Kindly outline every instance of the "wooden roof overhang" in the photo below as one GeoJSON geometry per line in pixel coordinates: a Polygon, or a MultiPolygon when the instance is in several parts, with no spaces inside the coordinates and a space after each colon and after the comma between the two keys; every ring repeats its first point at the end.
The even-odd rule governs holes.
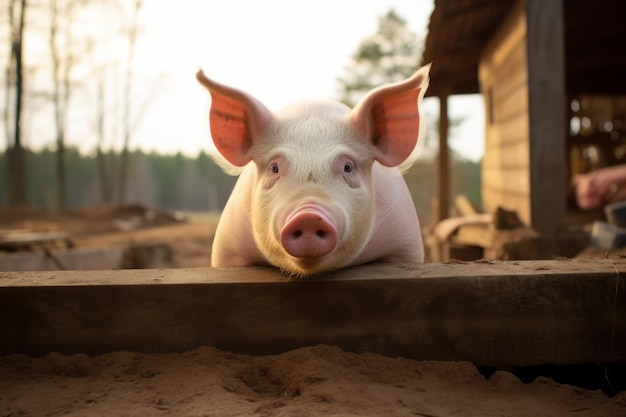
{"type": "MultiPolygon", "coordinates": [[[[431,15],[422,59],[423,63],[432,62],[431,81],[427,96],[440,96],[450,94],[470,94],[479,93],[478,72],[479,60],[484,47],[494,34],[516,0],[435,0],[435,6],[431,15]]],[[[571,94],[626,94],[626,0],[604,0],[600,2],[591,2],[587,0],[562,0],[565,32],[565,64],[567,92],[571,94]]]]}

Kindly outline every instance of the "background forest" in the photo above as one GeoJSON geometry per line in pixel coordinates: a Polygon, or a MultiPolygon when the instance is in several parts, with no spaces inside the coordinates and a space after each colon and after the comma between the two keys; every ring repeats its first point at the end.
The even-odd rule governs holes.
{"type": "MultiPolygon", "coordinates": [[[[205,152],[194,158],[180,154],[168,155],[135,151],[129,154],[130,168],[124,202],[137,203],[165,209],[189,211],[218,211],[222,209],[237,178],[225,174],[205,152]]],[[[67,208],[74,208],[101,204],[107,201],[103,196],[103,186],[97,167],[96,157],[82,154],[75,148],[68,148],[66,154],[68,181],[67,208]]],[[[55,173],[56,167],[55,150],[45,149],[37,152],[26,151],[28,187],[28,198],[31,205],[48,209],[58,208],[55,173]]],[[[432,202],[435,195],[435,158],[429,157],[418,160],[405,176],[422,223],[427,225],[430,220],[432,202]]],[[[480,202],[480,164],[460,158],[455,156],[452,165],[452,195],[465,194],[475,203],[480,202]]],[[[9,179],[5,154],[0,154],[0,205],[7,205],[6,183],[9,179]]],[[[113,166],[120,154],[106,153],[105,160],[113,166]]]]}
{"type": "MultiPolygon", "coordinates": [[[[180,153],[166,155],[134,149],[130,145],[134,130],[141,121],[149,95],[144,97],[134,89],[135,77],[133,70],[136,41],[141,34],[139,22],[143,5],[142,0],[135,0],[122,7],[119,3],[69,0],[49,0],[49,6],[31,6],[24,0],[9,0],[7,18],[11,45],[4,87],[4,128],[7,146],[0,156],[0,205],[31,205],[52,210],[103,204],[140,203],[159,208],[190,211],[220,211],[223,207],[237,178],[223,173],[207,153],[202,151],[194,157],[180,153]],[[44,74],[24,62],[23,43],[29,27],[45,38],[45,34],[28,20],[26,11],[49,17],[50,91],[30,88],[29,80],[36,74],[41,78],[44,74]],[[95,149],[85,150],[67,144],[66,137],[73,121],[67,114],[86,110],[71,98],[91,91],[88,101],[96,116],[92,136],[98,140],[95,149]],[[50,113],[54,120],[55,145],[35,150],[28,146],[28,137],[24,137],[34,117],[50,113]],[[112,22],[118,22],[103,39],[95,35],[76,43],[76,26],[90,21],[84,16],[105,16],[112,22]],[[110,63],[113,55],[89,62],[84,59],[107,46],[107,42],[116,44],[118,56],[125,57],[118,66],[110,63]],[[80,68],[88,68],[87,76],[78,74],[80,68]],[[111,146],[113,137],[123,146],[111,146]],[[78,68],[79,57],[84,61],[78,68]]],[[[391,10],[379,19],[378,31],[363,39],[345,67],[344,74],[337,77],[337,99],[352,106],[371,88],[408,77],[420,64],[422,44],[417,35],[409,30],[404,19],[391,10]]],[[[430,130],[421,158],[405,176],[423,224],[429,222],[436,190],[437,120],[426,114],[430,130]]],[[[480,207],[480,164],[452,155],[451,196],[462,193],[480,207]]],[[[451,120],[451,136],[455,129],[463,120],[451,120]]]]}

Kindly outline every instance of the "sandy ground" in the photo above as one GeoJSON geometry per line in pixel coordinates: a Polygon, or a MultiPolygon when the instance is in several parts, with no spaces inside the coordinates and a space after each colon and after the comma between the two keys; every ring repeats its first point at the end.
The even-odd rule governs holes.
{"type": "Polygon", "coordinates": [[[160,259],[155,263],[139,266],[152,268],[163,267],[193,267],[210,266],[211,246],[219,214],[187,214],[157,210],[137,204],[121,206],[106,205],[59,212],[52,212],[30,207],[8,208],[0,208],[0,235],[3,231],[20,230],[42,232],[67,232],[76,247],[108,247],[113,246],[125,248],[160,245],[172,253],[167,260],[160,259]]]}
{"type": "MultiPolygon", "coordinates": [[[[315,346],[271,356],[237,355],[207,347],[180,354],[148,354],[117,352],[95,357],[80,355],[65,356],[53,353],[43,358],[31,358],[21,355],[0,357],[0,417],[31,416],[374,416],[419,416],[430,417],[459,416],[566,416],[615,417],[626,416],[626,391],[610,398],[604,393],[556,383],[541,376],[530,384],[524,384],[511,373],[498,371],[487,381],[471,363],[439,362],[422,362],[367,353],[358,355],[327,346],[315,346]]],[[[171,266],[205,266],[209,264],[211,243],[216,219],[197,218],[182,223],[170,213],[154,212],[141,206],[103,207],[53,214],[34,209],[0,210],[0,229],[61,230],[70,232],[77,245],[164,243],[172,248],[174,256],[171,266]]]]}
{"type": "Polygon", "coordinates": [[[96,357],[81,355],[63,356],[55,353],[38,359],[17,355],[0,358],[0,416],[330,416],[421,416],[432,417],[455,416],[566,416],[613,417],[626,416],[626,393],[609,398],[604,393],[558,384],[541,376],[530,384],[523,384],[512,374],[499,370],[487,381],[472,364],[463,362],[422,362],[367,353],[358,355],[327,346],[316,346],[270,356],[237,355],[210,348],[202,348],[182,354],[145,354],[117,352],[96,357]]]}

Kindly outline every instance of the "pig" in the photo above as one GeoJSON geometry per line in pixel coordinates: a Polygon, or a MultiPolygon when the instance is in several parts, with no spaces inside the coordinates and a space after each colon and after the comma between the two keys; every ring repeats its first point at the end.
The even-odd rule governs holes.
{"type": "Polygon", "coordinates": [[[338,102],[319,100],[291,105],[279,112],[274,113],[248,93],[216,82],[206,77],[200,69],[195,78],[211,93],[210,130],[216,149],[228,163],[242,170],[220,219],[214,239],[211,262],[214,267],[273,265],[292,277],[304,278],[350,266],[374,262],[403,263],[423,263],[423,245],[418,217],[400,167],[412,159],[417,143],[423,139],[426,125],[420,114],[421,102],[429,82],[429,64],[419,69],[409,79],[373,89],[352,109],[338,102]]]}

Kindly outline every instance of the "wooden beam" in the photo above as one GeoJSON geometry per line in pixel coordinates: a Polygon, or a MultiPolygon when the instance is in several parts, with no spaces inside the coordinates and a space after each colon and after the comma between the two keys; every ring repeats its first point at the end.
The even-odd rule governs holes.
{"type": "Polygon", "coordinates": [[[545,364],[606,363],[626,363],[626,283],[622,274],[626,273],[626,259],[610,260],[572,260],[399,265],[376,264],[347,269],[312,280],[290,280],[272,268],[260,268],[82,271],[0,273],[0,354],[21,353],[38,356],[49,352],[98,354],[118,350],[149,352],[180,352],[202,345],[248,354],[271,354],[309,345],[330,344],[355,352],[371,351],[391,356],[402,356],[423,360],[468,360],[484,366],[519,366],[545,364]]]}
{"type": "Polygon", "coordinates": [[[527,35],[529,114],[531,210],[531,226],[549,237],[554,237],[565,219],[567,182],[566,173],[566,149],[565,142],[567,133],[565,79],[563,1],[526,0],[527,18],[527,35]]]}

